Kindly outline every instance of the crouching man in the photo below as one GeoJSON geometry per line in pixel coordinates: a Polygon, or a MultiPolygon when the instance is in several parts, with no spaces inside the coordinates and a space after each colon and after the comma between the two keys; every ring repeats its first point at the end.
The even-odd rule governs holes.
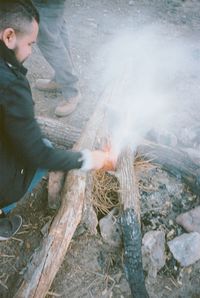
{"type": "Polygon", "coordinates": [[[39,127],[35,119],[34,110],[34,105],[29,84],[26,78],[27,69],[23,66],[23,62],[30,56],[32,45],[36,42],[39,26],[39,15],[36,9],[30,0],[0,0],[0,209],[0,240],[6,240],[13,236],[18,230],[22,223],[22,219],[20,215],[10,216],[5,215],[12,209],[14,203],[24,196],[24,194],[32,190],[33,186],[38,183],[43,174],[39,169],[51,170],[68,171],[72,169],[81,169],[86,170],[103,168],[110,158],[107,154],[102,151],[93,151],[83,150],[82,152],[61,150],[52,148],[43,138],[39,127]]]}

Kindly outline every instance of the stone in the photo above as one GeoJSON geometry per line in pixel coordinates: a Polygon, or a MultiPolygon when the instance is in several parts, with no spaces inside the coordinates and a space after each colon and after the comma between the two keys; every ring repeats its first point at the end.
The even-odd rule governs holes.
{"type": "Polygon", "coordinates": [[[176,222],[180,225],[188,232],[196,232],[200,233],[200,206],[197,207],[189,211],[179,215],[176,219],[176,222]]]}
{"type": "Polygon", "coordinates": [[[185,233],[180,236],[177,237],[167,243],[171,252],[176,260],[182,265],[180,266],[186,267],[193,264],[200,259],[200,248],[199,250],[200,244],[200,234],[196,232],[191,232],[193,233],[185,233]]]}
{"type": "Polygon", "coordinates": [[[148,277],[151,278],[155,279],[157,275],[157,273],[165,264],[166,259],[165,250],[165,233],[162,231],[148,231],[144,236],[142,240],[142,254],[143,266],[144,270],[148,271],[148,277]]]}
{"type": "Polygon", "coordinates": [[[119,231],[119,224],[118,224],[114,215],[116,213],[116,209],[115,207],[112,211],[102,218],[99,222],[99,224],[101,235],[105,242],[114,247],[119,247],[121,244],[121,239],[119,231]]]}

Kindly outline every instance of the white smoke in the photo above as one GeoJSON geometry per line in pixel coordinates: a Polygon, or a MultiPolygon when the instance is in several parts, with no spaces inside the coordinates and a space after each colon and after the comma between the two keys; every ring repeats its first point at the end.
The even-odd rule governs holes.
{"type": "Polygon", "coordinates": [[[133,149],[139,144],[141,140],[152,128],[161,129],[167,129],[172,121],[177,112],[178,100],[177,86],[179,86],[182,79],[185,75],[191,73],[192,66],[190,56],[188,50],[187,42],[179,39],[172,38],[166,33],[168,29],[161,27],[147,26],[137,31],[121,32],[110,42],[105,46],[101,52],[100,58],[103,62],[102,75],[101,79],[104,84],[113,84],[113,92],[112,101],[107,106],[108,120],[108,124],[111,136],[111,142],[119,152],[124,146],[131,145],[133,149]]]}

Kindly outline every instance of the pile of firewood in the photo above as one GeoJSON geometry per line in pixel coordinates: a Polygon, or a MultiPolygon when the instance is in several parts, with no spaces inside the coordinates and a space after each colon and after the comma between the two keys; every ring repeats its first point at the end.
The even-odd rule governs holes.
{"type": "MultiPolygon", "coordinates": [[[[74,233],[81,220],[87,219],[87,224],[90,230],[95,232],[98,221],[91,200],[94,182],[94,176],[92,172],[85,173],[79,170],[73,170],[68,173],[65,178],[63,173],[56,174],[56,180],[49,178],[49,196],[50,204],[55,203],[55,198],[59,193],[61,197],[61,205],[49,229],[48,235],[44,239],[41,247],[36,251],[27,267],[22,283],[15,296],[16,297],[38,298],[45,297],[64,258],[74,233]]],[[[148,297],[145,282],[142,264],[141,243],[140,206],[139,190],[134,165],[135,155],[130,148],[126,147],[121,153],[119,157],[116,171],[108,174],[114,176],[117,181],[116,187],[120,189],[117,201],[112,204],[114,205],[119,203],[121,212],[119,217],[124,247],[124,260],[129,283],[133,297],[148,297]]],[[[76,129],[69,126],[65,126],[59,122],[51,119],[37,118],[45,137],[49,138],[56,145],[68,148],[72,147],[76,150],[81,150],[85,148],[92,149],[101,145],[106,136],[102,134],[102,125],[106,116],[105,109],[105,103],[112,99],[112,93],[108,91],[99,103],[95,111],[82,134],[76,129]]],[[[149,159],[162,166],[163,169],[182,178],[184,182],[190,186],[195,193],[199,188],[199,183],[198,164],[188,156],[188,154],[180,150],[152,143],[146,141],[137,148],[137,152],[145,159],[149,159]]]]}

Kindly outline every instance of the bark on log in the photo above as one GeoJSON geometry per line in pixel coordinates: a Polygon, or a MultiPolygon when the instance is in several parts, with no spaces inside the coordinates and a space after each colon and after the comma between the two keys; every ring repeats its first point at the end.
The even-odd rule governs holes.
{"type": "Polygon", "coordinates": [[[78,140],[81,134],[81,131],[77,128],[74,127],[70,125],[65,125],[61,122],[60,121],[44,117],[38,116],[36,119],[45,137],[49,139],[50,141],[59,146],[63,146],[67,148],[71,148],[78,140]]]}
{"type": "MultiPolygon", "coordinates": [[[[74,232],[81,219],[86,183],[86,174],[79,171],[71,171],[67,177],[62,195],[62,205],[50,228],[49,234],[44,240],[41,248],[34,255],[23,282],[16,294],[15,297],[32,298],[41,298],[45,296],[63,260],[74,232]]],[[[198,178],[198,170],[199,166],[189,159],[187,154],[179,150],[174,150],[168,147],[155,144],[147,144],[140,147],[140,152],[147,157],[162,165],[164,169],[176,175],[181,175],[186,183],[193,187],[199,187],[198,178]]],[[[139,219],[138,214],[139,210],[137,202],[136,197],[127,196],[129,191],[134,188],[134,180],[131,187],[126,183],[130,180],[128,178],[125,183],[122,178],[121,183],[123,190],[127,189],[124,195],[128,200],[123,199],[125,208],[124,215],[124,220],[121,221],[124,237],[124,242],[129,243],[131,239],[140,244],[140,229],[135,230],[136,232],[132,234],[134,227],[139,227],[139,219]],[[133,206],[131,202],[135,202],[133,206]],[[128,225],[131,221],[132,225],[128,225]],[[128,228],[128,235],[126,229],[126,228],[128,228]]],[[[87,127],[78,144],[75,148],[79,150],[85,148],[93,148],[96,141],[97,131],[103,121],[103,103],[97,109],[87,127]]],[[[127,261],[130,265],[129,255],[135,254],[138,256],[132,259],[133,267],[130,268],[135,268],[137,263],[141,269],[141,254],[137,254],[140,248],[136,245],[131,247],[130,251],[127,249],[127,261]]],[[[138,287],[139,281],[144,284],[140,269],[139,280],[135,277],[134,281],[129,280],[133,295],[137,289],[137,293],[142,293],[141,285],[138,287]]],[[[68,130],[63,130],[67,135],[54,142],[60,145],[65,145],[71,134],[68,130]]],[[[134,173],[127,172],[128,177],[134,178],[134,173]]],[[[54,134],[54,129],[52,134],[48,134],[51,141],[54,134]]],[[[128,278],[130,279],[132,271],[128,273],[128,278]]],[[[61,128],[57,128],[57,136],[61,128]]],[[[74,135],[70,142],[74,143],[74,135]]],[[[123,169],[129,169],[125,165],[123,169]]],[[[147,295],[145,291],[142,294],[147,295]]],[[[143,298],[148,296],[139,296],[143,298]]],[[[124,177],[127,175],[124,172],[124,177]]]]}
{"type": "MultiPolygon", "coordinates": [[[[60,121],[45,117],[38,116],[36,119],[40,127],[45,138],[49,139],[54,145],[63,147],[67,148],[71,148],[78,140],[80,136],[81,132],[80,130],[74,127],[69,125],[65,125],[60,121]]],[[[60,202],[60,198],[62,187],[63,187],[64,173],[60,172],[50,172],[48,182],[48,202],[49,208],[54,209],[58,209],[60,202]]]]}
{"type": "Polygon", "coordinates": [[[59,171],[55,172],[51,172],[49,173],[48,184],[48,207],[51,209],[58,209],[61,201],[61,193],[63,186],[65,174],[66,173],[59,171]]]}
{"type": "Polygon", "coordinates": [[[188,153],[178,148],[175,148],[150,142],[146,142],[138,147],[138,153],[146,159],[150,160],[154,163],[159,164],[162,168],[164,170],[168,172],[174,176],[181,179],[185,184],[189,186],[194,193],[199,194],[200,186],[200,164],[198,160],[196,161],[190,157],[188,153]]]}
{"type": "Polygon", "coordinates": [[[136,178],[135,172],[133,167],[134,161],[134,154],[130,148],[126,148],[126,150],[124,150],[120,156],[118,164],[118,169],[117,169],[120,185],[120,200],[124,207],[124,210],[130,208],[134,209],[138,217],[139,220],[140,218],[140,200],[138,184],[136,178]]]}
{"type": "MultiPolygon", "coordinates": [[[[200,189],[200,164],[198,159],[196,160],[192,159],[188,153],[178,148],[170,147],[146,141],[138,147],[138,152],[147,159],[149,159],[158,164],[165,170],[173,175],[182,179],[184,183],[188,185],[193,192],[198,194],[200,189]]],[[[64,125],[55,120],[50,119],[42,117],[37,117],[38,121],[44,134],[44,136],[49,137],[50,141],[55,142],[55,144],[69,148],[76,142],[80,133],[77,129],[70,126],[63,127],[64,125]]]]}
{"type": "MultiPolygon", "coordinates": [[[[61,196],[62,198],[62,203],[60,208],[50,227],[49,233],[43,241],[41,248],[36,251],[28,267],[22,283],[19,289],[15,295],[15,298],[41,298],[45,296],[64,258],[73,235],[81,219],[86,186],[86,173],[79,170],[74,170],[69,172],[65,181],[63,191],[61,196]]],[[[111,95],[109,93],[113,90],[108,90],[104,95],[90,120],[77,145],[73,146],[76,151],[85,148],[93,149],[95,143],[97,131],[100,127],[104,116],[104,105],[106,101],[109,101],[111,95]]]]}
{"type": "Polygon", "coordinates": [[[123,153],[119,161],[118,170],[118,174],[120,185],[120,196],[121,202],[124,208],[119,220],[121,228],[123,240],[124,250],[124,261],[126,276],[130,286],[131,290],[132,296],[136,298],[145,298],[149,297],[146,289],[143,269],[142,262],[142,250],[141,252],[142,241],[140,221],[140,203],[139,190],[133,165],[134,161],[134,155],[132,151],[127,148],[123,153]]]}

